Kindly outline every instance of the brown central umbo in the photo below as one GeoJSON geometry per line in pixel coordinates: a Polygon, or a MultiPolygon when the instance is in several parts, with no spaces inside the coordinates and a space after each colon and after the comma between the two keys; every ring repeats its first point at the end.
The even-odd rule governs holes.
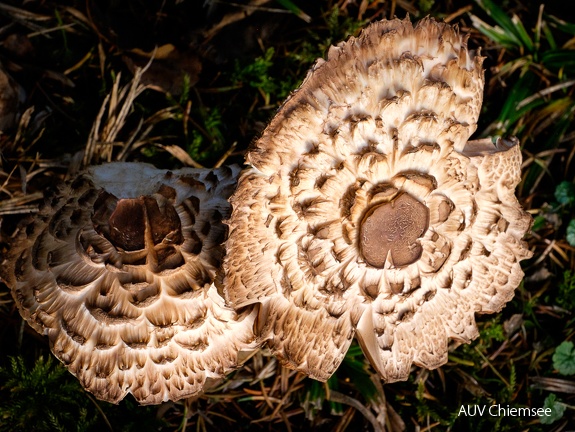
{"type": "Polygon", "coordinates": [[[125,199],[118,199],[110,194],[106,194],[105,200],[99,199],[94,206],[98,208],[93,218],[96,230],[107,237],[115,246],[127,251],[134,251],[143,249],[146,245],[146,235],[153,245],[164,243],[171,245],[181,244],[183,240],[180,220],[176,210],[166,198],[159,194],[152,196],[141,196],[137,198],[125,199]]]}
{"type": "Polygon", "coordinates": [[[419,201],[406,193],[398,193],[388,201],[376,204],[367,211],[361,223],[359,243],[360,251],[367,264],[377,268],[383,268],[389,256],[390,261],[393,267],[401,267],[409,265],[419,259],[422,253],[422,247],[418,239],[425,233],[429,225],[429,209],[419,201]]]}

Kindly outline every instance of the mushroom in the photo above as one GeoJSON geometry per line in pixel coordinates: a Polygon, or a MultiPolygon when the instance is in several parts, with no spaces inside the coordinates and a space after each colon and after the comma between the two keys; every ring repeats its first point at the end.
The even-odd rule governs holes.
{"type": "Polygon", "coordinates": [[[11,289],[21,314],[35,330],[48,336],[52,351],[80,381],[82,385],[100,399],[117,403],[130,392],[142,404],[155,404],[197,394],[213,381],[222,377],[241,363],[242,355],[256,348],[253,332],[256,309],[236,312],[227,307],[212,282],[224,254],[223,245],[228,230],[221,220],[229,216],[230,208],[227,199],[235,186],[240,167],[225,167],[212,170],[187,168],[171,171],[158,170],[150,165],[137,163],[111,163],[90,168],[73,181],[60,187],[28,225],[22,227],[11,243],[11,247],[1,273],[11,289]]]}
{"type": "Polygon", "coordinates": [[[531,217],[523,211],[513,192],[520,180],[521,154],[516,141],[467,141],[475,130],[481,106],[483,86],[482,58],[470,51],[456,28],[426,17],[414,27],[408,19],[375,22],[358,36],[329,49],[327,61],[317,60],[299,89],[290,96],[245,158],[250,167],[241,174],[236,192],[231,197],[232,211],[222,284],[227,300],[235,309],[259,303],[267,318],[256,330],[285,365],[324,382],[333,375],[355,336],[380,377],[389,382],[406,379],[413,364],[432,369],[446,363],[449,339],[467,343],[478,336],[474,315],[498,312],[511,299],[523,276],[519,261],[532,256],[521,239],[530,227],[531,217]]]}

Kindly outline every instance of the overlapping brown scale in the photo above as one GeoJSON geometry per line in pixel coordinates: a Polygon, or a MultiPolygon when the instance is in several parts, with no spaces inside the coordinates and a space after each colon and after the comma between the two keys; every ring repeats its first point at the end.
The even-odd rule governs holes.
{"type": "Polygon", "coordinates": [[[253,324],[257,311],[248,308],[239,314],[227,308],[212,283],[224,253],[223,246],[227,229],[221,222],[231,212],[227,199],[236,182],[239,167],[210,170],[185,169],[172,171],[158,170],[146,164],[130,163],[114,163],[91,168],[72,182],[61,186],[29,224],[22,227],[12,242],[7,261],[2,267],[2,276],[11,288],[22,315],[37,331],[48,335],[53,352],[81,382],[84,387],[101,399],[116,403],[130,393],[143,405],[187,397],[203,390],[209,380],[217,379],[239,366],[238,353],[254,349],[253,324]]]}

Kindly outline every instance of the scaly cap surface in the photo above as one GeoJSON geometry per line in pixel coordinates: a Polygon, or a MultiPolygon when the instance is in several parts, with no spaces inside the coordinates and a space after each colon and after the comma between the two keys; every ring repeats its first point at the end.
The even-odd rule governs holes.
{"type": "Polygon", "coordinates": [[[258,331],[283,363],[321,381],[329,378],[341,362],[355,334],[379,375],[389,381],[407,379],[412,363],[433,369],[446,362],[449,338],[468,342],[477,336],[474,314],[497,312],[510,300],[523,275],[518,261],[531,256],[521,239],[529,228],[531,219],[521,208],[513,192],[520,179],[521,156],[519,147],[466,144],[476,127],[482,101],[483,83],[482,58],[468,51],[465,38],[454,27],[425,18],[414,27],[408,19],[374,22],[358,36],[330,49],[327,61],[319,60],[283,106],[245,158],[250,166],[241,176],[238,187],[230,200],[233,206],[223,282],[227,299],[234,308],[259,303],[267,314],[258,331]]]}
{"type": "Polygon", "coordinates": [[[80,381],[85,388],[101,399],[116,403],[130,393],[142,404],[155,404],[169,400],[176,400],[202,392],[210,380],[219,378],[239,366],[238,353],[255,349],[253,327],[256,310],[237,313],[227,307],[212,282],[224,254],[223,245],[227,228],[221,220],[229,216],[230,208],[227,199],[234,188],[239,170],[237,166],[212,170],[184,169],[171,171],[159,170],[149,165],[136,163],[114,163],[93,167],[74,181],[59,188],[29,225],[23,227],[13,240],[7,261],[3,264],[2,275],[10,287],[22,315],[34,329],[49,337],[52,351],[80,381]]]}

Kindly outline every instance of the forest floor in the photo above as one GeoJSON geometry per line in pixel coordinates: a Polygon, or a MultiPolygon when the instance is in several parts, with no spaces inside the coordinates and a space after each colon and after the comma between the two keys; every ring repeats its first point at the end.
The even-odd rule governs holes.
{"type": "Polygon", "coordinates": [[[46,187],[72,177],[86,165],[115,160],[142,161],[164,168],[242,163],[246,148],[261,132],[288,94],[296,89],[315,60],[326,55],[328,47],[356,34],[371,21],[409,14],[412,22],[429,15],[459,26],[461,32],[470,33],[469,48],[482,50],[486,81],[483,108],[475,137],[517,135],[523,152],[523,176],[516,195],[535,221],[526,239],[534,257],[522,263],[527,276],[511,302],[498,314],[477,317],[480,335],[472,344],[451,347],[448,363],[433,372],[415,367],[408,381],[382,385],[356,343],[333,378],[324,385],[280,366],[265,349],[251,358],[242,369],[202,396],[152,407],[140,407],[129,397],[117,406],[93,399],[51,355],[47,340],[24,323],[6,286],[0,285],[0,431],[89,430],[143,431],[154,430],[352,431],[377,429],[391,431],[566,431],[575,429],[575,126],[575,16],[558,2],[506,1],[503,8],[487,0],[468,2],[421,0],[392,0],[252,1],[140,0],[118,1],[62,0],[1,1],[0,7],[0,251],[4,250],[19,220],[36,209],[46,187]],[[552,409],[550,417],[462,416],[460,407],[493,405],[552,409]],[[153,57],[154,61],[136,81],[133,75],[153,57]],[[90,143],[109,143],[95,152],[90,143]]]}

